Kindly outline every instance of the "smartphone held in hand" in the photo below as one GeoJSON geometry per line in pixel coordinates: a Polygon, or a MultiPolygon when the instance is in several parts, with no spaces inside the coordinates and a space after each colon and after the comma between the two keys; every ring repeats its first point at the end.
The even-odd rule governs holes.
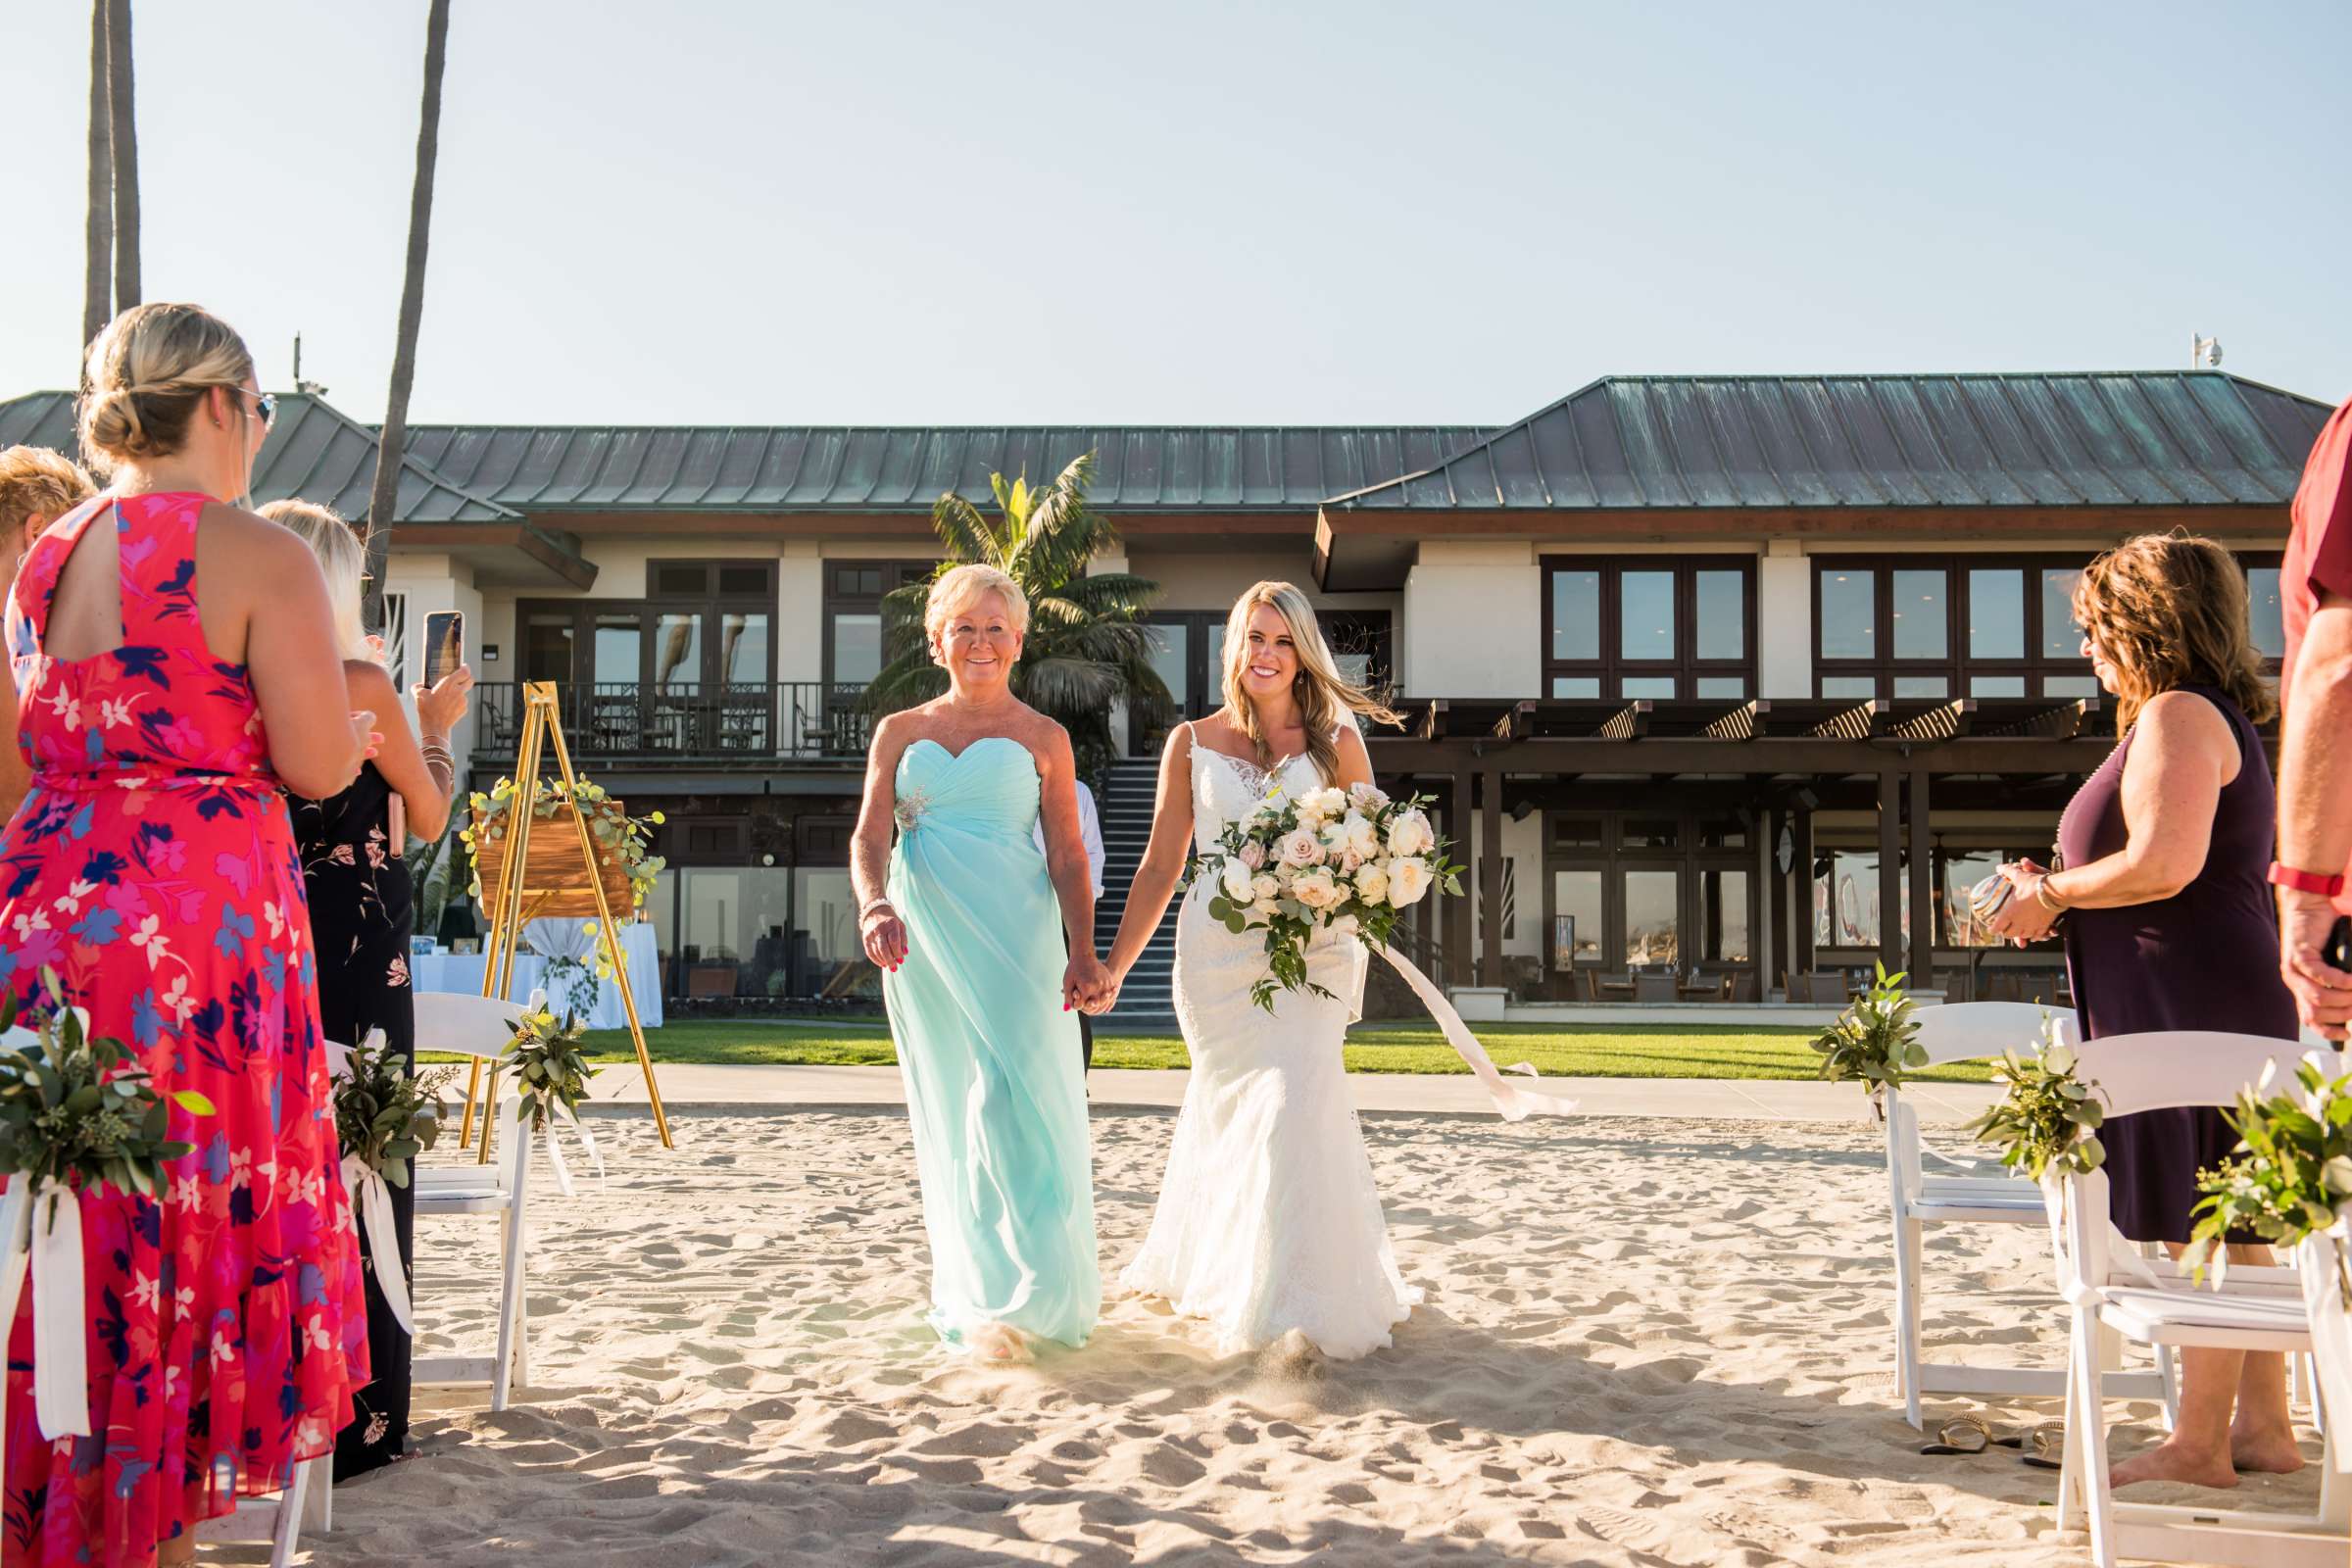
{"type": "Polygon", "coordinates": [[[425,616],[422,669],[422,684],[428,688],[437,685],[441,679],[464,663],[464,615],[462,612],[432,612],[425,616]]]}

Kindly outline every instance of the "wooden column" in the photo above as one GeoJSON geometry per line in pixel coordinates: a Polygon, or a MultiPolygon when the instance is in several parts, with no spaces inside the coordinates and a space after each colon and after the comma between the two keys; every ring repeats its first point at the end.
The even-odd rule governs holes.
{"type": "Polygon", "coordinates": [[[1477,983],[1492,987],[1505,984],[1502,940],[1503,858],[1501,833],[1503,773],[1499,762],[1493,762],[1484,769],[1480,861],[1477,870],[1483,926],[1477,983]]]}
{"type": "Polygon", "coordinates": [[[1814,940],[1814,841],[1810,809],[1798,809],[1792,813],[1795,847],[1790,875],[1789,890],[1791,905],[1790,973],[1810,973],[1816,962],[1814,940]]]}
{"type": "MultiPolygon", "coordinates": [[[[1471,901],[1465,897],[1445,899],[1446,984],[1464,987],[1474,983],[1471,901]]],[[[1448,813],[1450,820],[1448,832],[1464,853],[1468,852],[1473,821],[1473,773],[1464,770],[1453,773],[1448,813]]]]}
{"type": "Polygon", "coordinates": [[[1910,774],[1907,824],[1911,924],[1908,970],[1910,989],[1932,988],[1935,984],[1933,967],[1936,930],[1930,803],[1930,774],[1923,765],[1910,774]]]}
{"type": "Polygon", "coordinates": [[[1901,773],[1888,768],[1879,774],[1879,836],[1880,881],[1879,914],[1881,929],[1878,957],[1890,973],[1901,967],[1903,958],[1901,924],[1903,890],[1900,862],[1901,773]]]}

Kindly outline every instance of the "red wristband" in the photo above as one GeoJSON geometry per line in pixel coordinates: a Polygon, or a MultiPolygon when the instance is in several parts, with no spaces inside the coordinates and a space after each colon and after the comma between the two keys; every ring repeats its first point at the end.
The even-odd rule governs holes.
{"type": "Polygon", "coordinates": [[[2269,869],[2267,880],[2274,885],[2316,896],[2333,898],[2341,894],[2347,880],[2341,872],[2329,876],[2295,868],[2274,861],[2269,869]]]}

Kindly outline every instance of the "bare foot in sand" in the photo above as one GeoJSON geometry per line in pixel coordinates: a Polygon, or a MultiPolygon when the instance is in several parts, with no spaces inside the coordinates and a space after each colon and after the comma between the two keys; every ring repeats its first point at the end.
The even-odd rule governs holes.
{"type": "Polygon", "coordinates": [[[2233,1430],[2231,1436],[2231,1461],[2235,1471],[2282,1474],[2293,1473],[2303,1468],[2306,1461],[2291,1433],[2273,1431],[2257,1434],[2245,1434],[2233,1430]]]}
{"type": "Polygon", "coordinates": [[[975,1326],[967,1336],[967,1342],[975,1357],[983,1361],[1004,1364],[1017,1364],[1031,1362],[1035,1356],[1027,1338],[1020,1331],[1003,1323],[985,1322],[975,1326]]]}
{"type": "Polygon", "coordinates": [[[2238,1476],[2227,1453],[2199,1453],[2169,1440],[2110,1468],[2110,1488],[2118,1489],[2140,1482],[2165,1481],[2185,1483],[2215,1489],[2229,1489],[2238,1486],[2238,1476]]]}

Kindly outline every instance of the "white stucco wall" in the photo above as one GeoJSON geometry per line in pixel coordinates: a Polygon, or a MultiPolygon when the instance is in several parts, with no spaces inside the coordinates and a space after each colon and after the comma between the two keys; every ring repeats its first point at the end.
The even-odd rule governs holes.
{"type": "Polygon", "coordinates": [[[1762,698],[1808,699],[1813,696],[1812,648],[1812,564],[1795,541],[1774,541],[1757,564],[1757,695],[1762,698]]]}
{"type": "Polygon", "coordinates": [[[1533,543],[1520,541],[1431,541],[1421,544],[1418,562],[1407,574],[1397,628],[1399,685],[1410,696],[1522,698],[1541,694],[1542,579],[1533,543]]]}

